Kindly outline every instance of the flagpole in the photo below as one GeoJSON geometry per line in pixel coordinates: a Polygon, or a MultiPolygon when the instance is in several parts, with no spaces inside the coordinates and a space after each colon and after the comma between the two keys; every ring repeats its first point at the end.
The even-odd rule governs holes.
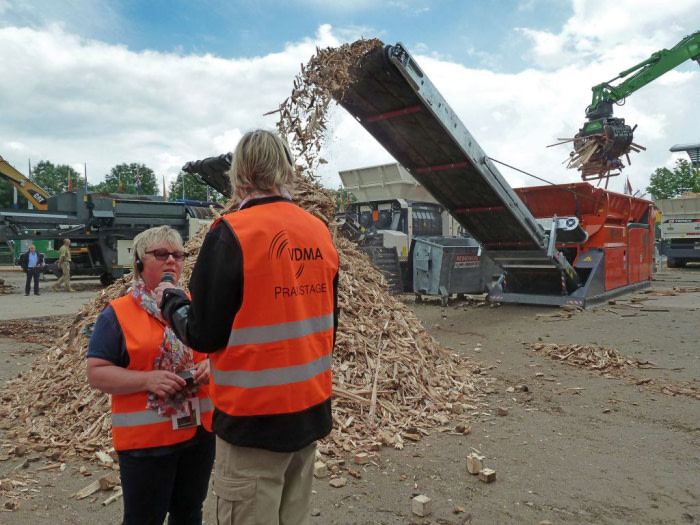
{"type": "MultiPolygon", "coordinates": [[[[33,181],[32,170],[31,164],[31,160],[32,159],[28,158],[28,175],[29,179],[33,181]]],[[[28,199],[27,204],[27,209],[34,209],[33,205],[28,199]]]]}
{"type": "Polygon", "coordinates": [[[88,192],[88,185],[87,170],[87,166],[85,162],[84,165],[84,169],[85,187],[85,191],[88,192]]]}

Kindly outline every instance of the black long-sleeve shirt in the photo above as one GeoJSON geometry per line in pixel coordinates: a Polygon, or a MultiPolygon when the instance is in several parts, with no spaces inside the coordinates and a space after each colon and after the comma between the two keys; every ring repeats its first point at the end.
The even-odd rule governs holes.
{"type": "MultiPolygon", "coordinates": [[[[210,353],[224,349],[227,345],[235,317],[241,307],[244,287],[243,256],[239,241],[227,222],[222,220],[213,227],[205,237],[189,283],[191,301],[182,290],[170,289],[165,291],[161,305],[162,316],[168,321],[178,337],[186,344],[199,352],[210,353]]],[[[308,409],[301,414],[285,414],[270,416],[234,417],[215,409],[213,426],[215,431],[222,439],[239,446],[248,446],[280,451],[292,451],[301,449],[319,437],[319,428],[330,428],[331,422],[330,405],[329,401],[308,409]]],[[[339,280],[336,274],[333,284],[334,302],[334,343],[338,322],[337,288],[339,280]]],[[[282,197],[268,197],[249,201],[243,208],[287,200],[282,197]]]]}

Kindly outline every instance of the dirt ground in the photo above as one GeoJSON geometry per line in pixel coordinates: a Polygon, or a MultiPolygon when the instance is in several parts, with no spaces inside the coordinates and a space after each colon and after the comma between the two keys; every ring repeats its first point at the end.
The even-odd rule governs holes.
{"type": "MultiPolygon", "coordinates": [[[[347,476],[347,486],[332,489],[327,478],[314,480],[312,524],[667,524],[700,523],[700,402],[697,398],[700,372],[699,325],[700,292],[683,290],[675,296],[635,293],[642,303],[629,303],[629,297],[565,318],[557,308],[521,306],[481,307],[462,301],[443,308],[437,303],[413,304],[413,297],[404,295],[428,330],[445,346],[481,362],[481,373],[493,378],[489,409],[460,416],[453,422],[471,425],[470,433],[436,432],[402,450],[384,449],[374,453],[370,463],[354,466],[360,477],[347,476]],[[617,348],[623,355],[649,362],[648,368],[630,370],[626,378],[607,376],[530,351],[523,343],[594,344],[617,348]],[[473,450],[484,456],[484,465],[496,471],[497,481],[487,484],[467,472],[464,459],[473,450]],[[424,518],[411,514],[411,499],[420,493],[431,498],[432,513],[424,518]],[[692,395],[676,394],[681,386],[692,395]]],[[[101,492],[79,501],[70,496],[106,472],[95,463],[68,464],[62,469],[40,470],[49,461],[0,460],[0,481],[15,469],[24,469],[26,487],[17,510],[0,509],[0,524],[75,524],[120,523],[121,501],[103,506],[110,493],[101,492]]],[[[0,276],[15,286],[13,294],[0,296],[0,383],[25,371],[46,345],[33,342],[25,330],[19,336],[10,319],[31,318],[38,331],[62,333],[71,321],[71,315],[100,291],[96,281],[78,281],[78,294],[53,293],[48,290],[38,297],[24,297],[22,273],[0,271],[0,276]]],[[[656,273],[652,290],[700,289],[700,267],[656,273]]],[[[214,523],[214,497],[207,499],[204,523],[214,523]]],[[[11,446],[0,430],[0,446],[11,446]]],[[[0,508],[7,501],[0,495],[0,508]]]]}

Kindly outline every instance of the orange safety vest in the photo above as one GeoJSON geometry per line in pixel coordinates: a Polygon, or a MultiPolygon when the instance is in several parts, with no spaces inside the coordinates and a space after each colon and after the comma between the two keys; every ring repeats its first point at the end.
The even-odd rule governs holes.
{"type": "MultiPolygon", "coordinates": [[[[173,430],[171,417],[162,417],[154,410],[147,408],[147,391],[130,394],[111,396],[113,445],[117,451],[171,445],[189,440],[196,434],[196,427],[173,430]]],[[[151,371],[163,338],[164,327],[154,318],[145,312],[129,294],[111,302],[122,331],[130,361],[127,370],[151,371]]],[[[209,397],[207,385],[201,385],[197,393],[200,404],[202,426],[211,432],[213,405],[209,397]]],[[[207,355],[192,351],[195,363],[207,358],[207,355]]]]}
{"type": "Polygon", "coordinates": [[[212,368],[210,393],[216,408],[231,416],[245,416],[287,414],[299,412],[328,400],[332,392],[331,359],[334,334],[334,294],[333,283],[338,271],[338,255],[327,227],[322,222],[291,202],[274,202],[241,210],[223,217],[233,230],[242,250],[243,268],[243,298],[241,307],[235,316],[227,348],[210,354],[212,368]]]}

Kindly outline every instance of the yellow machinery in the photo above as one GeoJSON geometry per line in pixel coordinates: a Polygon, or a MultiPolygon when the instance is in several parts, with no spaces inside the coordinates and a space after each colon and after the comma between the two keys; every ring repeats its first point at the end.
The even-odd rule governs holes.
{"type": "Polygon", "coordinates": [[[0,156],[0,179],[6,180],[12,184],[37,210],[46,210],[49,195],[41,188],[21,173],[0,156]]]}

